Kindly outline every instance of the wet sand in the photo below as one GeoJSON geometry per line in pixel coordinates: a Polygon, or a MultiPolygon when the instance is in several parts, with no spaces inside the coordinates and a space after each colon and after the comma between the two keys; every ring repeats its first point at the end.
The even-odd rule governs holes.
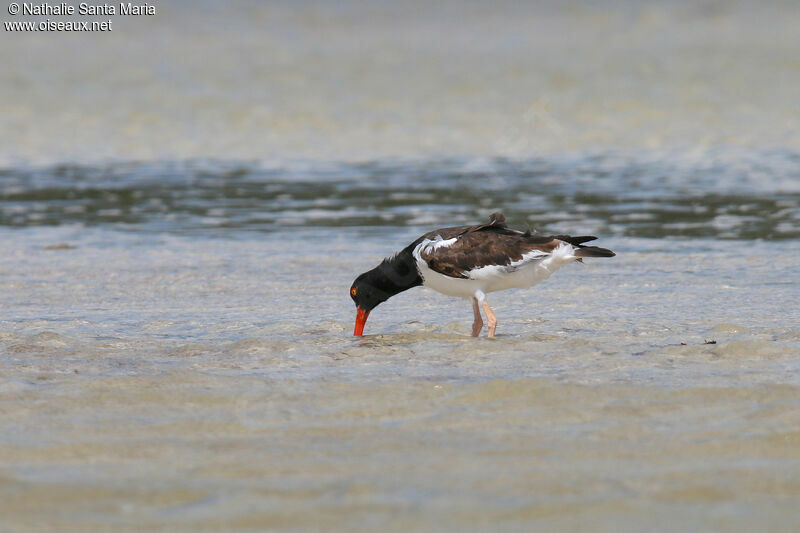
{"type": "Polygon", "coordinates": [[[800,113],[800,15],[795,2],[535,3],[218,2],[173,0],[157,4],[157,16],[118,19],[111,34],[2,33],[0,55],[0,530],[5,531],[642,531],[800,531],[800,310],[800,113]],[[347,290],[355,276],[432,228],[477,222],[500,209],[515,228],[598,236],[618,257],[567,267],[534,289],[489,295],[500,323],[496,340],[470,338],[471,305],[419,288],[400,295],[373,311],[362,339],[351,336],[355,312],[347,290]]]}
{"type": "Polygon", "coordinates": [[[9,530],[86,531],[112,526],[118,530],[346,530],[488,529],[633,530],[706,529],[720,531],[766,530],[791,531],[800,525],[796,504],[799,433],[797,385],[727,387],[659,388],[624,385],[580,385],[545,379],[495,380],[483,383],[437,383],[427,380],[395,380],[388,383],[288,382],[214,376],[194,371],[180,371],[160,378],[121,377],[94,379],[71,375],[2,395],[4,404],[13,406],[14,442],[1,445],[4,463],[17,465],[0,480],[0,511],[9,530]]]}
{"type": "MultiPolygon", "coordinates": [[[[0,513],[8,530],[228,530],[521,529],[598,530],[685,529],[790,531],[800,526],[796,503],[800,487],[800,371],[800,320],[785,302],[797,297],[796,284],[780,285],[794,268],[797,246],[791,241],[768,267],[741,255],[729,243],[693,242],[607,241],[619,257],[564,269],[536,289],[498,294],[492,299],[501,323],[497,340],[469,338],[470,305],[418,288],[375,309],[363,339],[353,339],[347,276],[376,257],[387,244],[380,239],[347,256],[352,229],[330,237],[316,254],[286,249],[278,236],[238,241],[170,236],[148,246],[143,236],[110,235],[102,230],[56,230],[75,249],[45,250],[54,229],[4,233],[13,253],[0,260],[5,308],[14,310],[14,319],[0,321],[0,341],[4,355],[0,369],[0,513]],[[781,286],[781,298],[758,297],[781,286]],[[331,277],[315,275],[322,264],[331,277]]],[[[775,243],[749,243],[752,253],[767,254],[775,243]]]]}

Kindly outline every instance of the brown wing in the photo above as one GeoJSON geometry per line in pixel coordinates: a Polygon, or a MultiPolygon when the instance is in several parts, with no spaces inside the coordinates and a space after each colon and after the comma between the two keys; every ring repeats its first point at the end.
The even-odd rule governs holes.
{"type": "Polygon", "coordinates": [[[615,255],[612,251],[592,246],[584,246],[583,243],[595,240],[595,236],[574,236],[566,235],[546,236],[528,231],[524,233],[507,228],[503,214],[498,212],[491,214],[489,224],[445,228],[429,232],[416,241],[413,246],[426,239],[433,241],[458,239],[449,246],[425,246],[420,251],[420,255],[430,269],[450,277],[459,278],[468,278],[469,271],[486,266],[507,266],[522,259],[524,254],[536,250],[549,254],[561,244],[569,244],[577,248],[576,257],[611,257],[615,255]]]}
{"type": "Polygon", "coordinates": [[[420,251],[420,255],[430,269],[450,277],[459,278],[468,278],[467,272],[489,265],[506,266],[522,259],[523,255],[534,250],[549,253],[564,241],[535,234],[527,234],[511,231],[500,231],[490,228],[484,228],[480,230],[463,232],[459,234],[433,232],[425,236],[434,240],[438,234],[443,241],[456,237],[457,241],[448,246],[425,246],[420,251]]]}

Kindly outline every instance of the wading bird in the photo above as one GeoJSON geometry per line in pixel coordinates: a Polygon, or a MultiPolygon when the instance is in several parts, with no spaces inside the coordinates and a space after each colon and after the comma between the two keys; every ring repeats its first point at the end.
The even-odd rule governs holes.
{"type": "Polygon", "coordinates": [[[358,276],[350,288],[350,294],[357,307],[354,336],[361,336],[368,316],[375,307],[398,293],[420,285],[429,287],[443,294],[471,299],[474,315],[472,336],[478,336],[484,325],[480,311],[482,306],[487,318],[489,339],[494,337],[498,321],[486,298],[486,293],[513,288],[527,288],[547,278],[562,266],[585,257],[614,257],[615,253],[607,249],[583,244],[597,237],[561,235],[546,236],[530,231],[522,232],[507,228],[502,213],[493,213],[488,224],[437,229],[420,237],[398,253],[385,259],[376,267],[358,276]]]}

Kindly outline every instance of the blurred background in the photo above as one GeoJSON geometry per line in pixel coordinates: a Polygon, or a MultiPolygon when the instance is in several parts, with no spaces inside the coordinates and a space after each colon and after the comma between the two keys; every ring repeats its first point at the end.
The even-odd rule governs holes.
{"type": "MultiPolygon", "coordinates": [[[[794,1],[558,2],[390,2],[238,1],[224,2],[178,0],[156,3],[156,16],[115,16],[111,33],[2,32],[0,87],[0,164],[8,165],[76,162],[211,159],[275,162],[296,159],[360,161],[389,157],[492,156],[527,157],[545,154],[606,150],[674,150],[694,154],[722,146],[740,149],[799,148],[800,9],[794,1]]],[[[4,10],[3,20],[39,20],[46,17],[10,17],[4,10]]]]}
{"type": "MultiPolygon", "coordinates": [[[[330,1],[155,1],[156,15],[71,18],[113,21],[111,33],[0,32],[0,529],[18,531],[314,531],[319,530],[598,531],[800,531],[800,363],[800,2],[786,1],[330,1]],[[364,339],[352,338],[354,308],[347,291],[354,277],[432,228],[483,221],[493,211],[503,211],[513,228],[595,236],[618,256],[567,268],[533,289],[490,295],[501,325],[495,340],[470,338],[471,306],[421,287],[401,294],[372,311],[364,339]]],[[[10,15],[2,0],[2,23],[71,17],[10,15]]]]}
{"type": "MultiPolygon", "coordinates": [[[[218,2],[178,0],[157,5],[156,15],[97,17],[114,21],[111,33],[2,32],[0,80],[2,225],[118,224],[175,230],[270,229],[287,225],[408,226],[470,222],[503,207],[514,221],[544,229],[598,232],[632,236],[797,237],[800,148],[800,11],[796,2],[452,2],[218,2]],[[91,187],[95,195],[76,192],[91,187]]],[[[5,21],[40,18],[5,15],[5,21]]]]}

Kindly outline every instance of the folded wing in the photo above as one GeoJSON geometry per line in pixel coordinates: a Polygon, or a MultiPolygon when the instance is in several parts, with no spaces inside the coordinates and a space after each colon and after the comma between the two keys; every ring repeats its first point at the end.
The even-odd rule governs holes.
{"type": "Polygon", "coordinates": [[[510,271],[520,268],[531,261],[540,260],[551,253],[561,245],[566,244],[574,246],[576,257],[610,257],[616,255],[609,250],[593,246],[584,246],[583,243],[597,239],[593,236],[572,236],[566,235],[546,236],[530,232],[520,232],[508,228],[505,223],[505,217],[500,213],[496,213],[491,216],[488,224],[447,228],[431,232],[423,236],[419,250],[420,258],[425,261],[431,270],[452,278],[470,278],[469,272],[488,266],[505,267],[510,271]]]}

